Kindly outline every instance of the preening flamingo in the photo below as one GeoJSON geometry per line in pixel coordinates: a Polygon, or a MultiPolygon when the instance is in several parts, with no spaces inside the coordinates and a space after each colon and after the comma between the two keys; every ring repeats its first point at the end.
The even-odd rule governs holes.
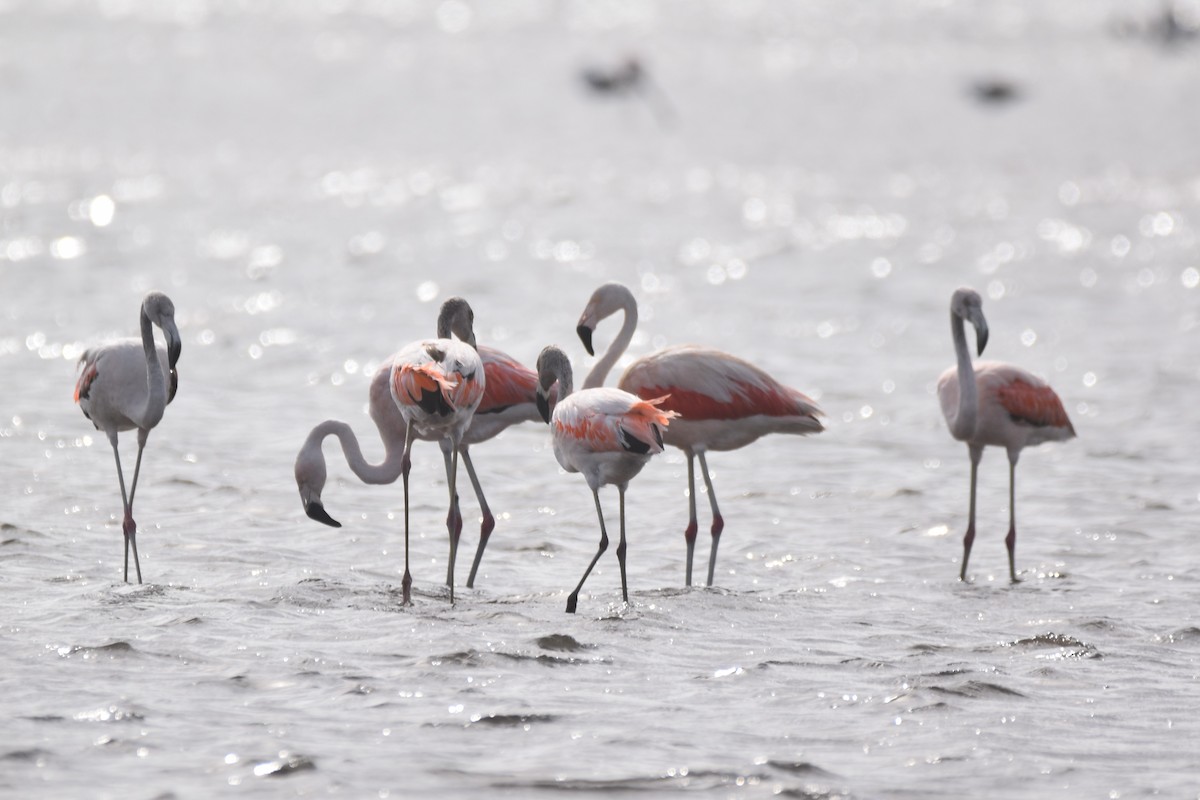
{"type": "Polygon", "coordinates": [[[415,435],[432,440],[448,439],[451,460],[447,470],[449,489],[449,510],[447,520],[450,543],[446,583],[453,603],[454,568],[462,522],[457,503],[456,486],[457,461],[462,440],[482,399],[486,380],[482,362],[475,348],[472,310],[464,299],[455,297],[445,301],[440,311],[437,326],[438,338],[411,343],[396,354],[393,360],[389,386],[391,395],[405,423],[405,441],[401,459],[401,472],[404,490],[405,570],[402,582],[403,604],[411,603],[411,575],[409,565],[409,479],[411,464],[411,450],[415,435]]]}
{"type": "MultiPolygon", "coordinates": [[[[711,548],[706,584],[713,584],[719,538],[724,527],[706,461],[706,452],[739,449],[770,433],[809,434],[824,430],[817,417],[823,413],[816,403],[801,392],[781,384],[760,368],[722,351],[690,345],[671,347],[641,358],[628,365],[617,386],[644,399],[668,395],[662,407],[679,415],[664,434],[665,443],[680,449],[687,455],[688,473],[689,523],[684,535],[687,547],[686,585],[691,585],[694,547],[698,529],[694,462],[698,458],[712,511],[711,548]]],[[[589,354],[593,354],[592,335],[600,321],[622,310],[625,320],[617,336],[584,381],[584,387],[599,387],[632,339],[638,318],[637,303],[631,291],[620,283],[608,283],[596,289],[579,320],[577,331],[589,354]]]]}
{"type": "MultiPolygon", "coordinates": [[[[295,464],[295,477],[305,511],[313,519],[334,527],[342,526],[326,510],[321,499],[327,473],[322,448],[323,439],[331,435],[337,436],[348,464],[355,475],[366,484],[391,484],[401,476],[407,425],[391,395],[390,384],[394,355],[378,368],[369,386],[369,413],[377,428],[384,447],[384,460],[373,465],[364,458],[357,437],[347,423],[335,420],[324,421],[312,429],[298,455],[295,464]]],[[[491,439],[510,426],[524,421],[541,421],[536,404],[536,374],[504,352],[482,345],[476,345],[486,375],[483,397],[462,440],[460,452],[480,506],[482,517],[479,542],[466,586],[472,587],[485,549],[495,522],[469,454],[470,446],[491,439]]],[[[449,439],[441,436],[440,443],[449,477],[451,463],[449,439]]],[[[414,429],[414,437],[428,439],[414,429]]]]}
{"type": "Polygon", "coordinates": [[[1018,582],[1014,558],[1016,537],[1015,520],[1015,469],[1022,448],[1047,442],[1068,440],[1076,435],[1061,401],[1048,384],[1032,374],[1013,365],[989,361],[977,361],[973,366],[966,342],[964,320],[970,322],[976,330],[977,352],[982,355],[988,339],[988,327],[982,311],[981,298],[975,290],[963,287],[955,291],[951,299],[951,324],[957,364],[944,372],[938,380],[938,393],[942,411],[953,437],[967,444],[971,463],[969,519],[963,542],[964,546],[960,580],[966,580],[967,565],[975,535],[976,489],[977,470],[985,445],[1003,446],[1007,451],[1010,469],[1010,525],[1006,539],[1011,581],[1018,582]]]}
{"type": "Polygon", "coordinates": [[[87,349],[79,360],[81,371],[73,396],[87,418],[108,437],[113,450],[123,504],[123,531],[125,543],[124,580],[128,582],[129,553],[132,548],[138,583],[142,581],[136,541],[137,528],[132,511],[144,448],[150,432],[162,419],[165,408],[175,397],[179,377],[175,368],[181,352],[181,341],[174,317],[174,304],[164,293],[150,292],[142,301],[140,316],[141,340],[129,339],[87,349]],[[127,493],[119,455],[118,432],[137,428],[138,451],[133,478],[127,493]],[[162,330],[166,341],[166,348],[156,346],[153,331],[154,324],[162,330]]]}
{"type": "Polygon", "coordinates": [[[664,433],[675,413],[660,408],[666,398],[644,400],[623,390],[608,388],[591,388],[572,394],[572,370],[566,355],[556,346],[548,346],[540,353],[537,363],[538,382],[537,402],[543,418],[550,424],[555,457],[564,470],[583,474],[593,494],[601,533],[598,550],[567,601],[566,613],[575,613],[579,591],[609,543],[598,492],[601,486],[612,484],[618,488],[620,507],[620,537],[616,552],[620,569],[623,601],[628,602],[626,571],[625,493],[630,480],[637,475],[653,455],[662,452],[664,433]],[[558,399],[551,415],[550,390],[557,383],[558,399]]]}

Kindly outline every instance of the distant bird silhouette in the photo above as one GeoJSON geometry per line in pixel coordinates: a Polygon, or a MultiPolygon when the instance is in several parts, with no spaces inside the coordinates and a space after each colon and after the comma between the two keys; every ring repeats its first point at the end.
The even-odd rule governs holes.
{"type": "Polygon", "coordinates": [[[991,105],[1000,105],[1012,102],[1021,97],[1021,91],[1017,83],[1001,78],[987,78],[974,81],[970,87],[972,95],[981,103],[991,105]]]}
{"type": "Polygon", "coordinates": [[[447,523],[450,542],[446,581],[452,603],[454,599],[454,569],[462,521],[457,502],[456,479],[458,456],[463,437],[483,396],[486,378],[482,362],[475,348],[472,310],[464,299],[456,297],[445,300],[438,318],[438,338],[411,343],[396,354],[393,360],[390,382],[391,395],[405,423],[406,434],[401,464],[405,503],[405,572],[402,580],[403,604],[411,603],[411,574],[409,566],[409,482],[412,444],[416,436],[429,439],[448,439],[451,462],[447,472],[449,487],[449,508],[447,523]]]}
{"type": "MultiPolygon", "coordinates": [[[[686,584],[691,586],[694,547],[698,528],[694,461],[698,458],[712,513],[711,548],[706,585],[713,584],[718,545],[724,525],[706,462],[706,452],[739,449],[770,433],[806,434],[822,432],[821,410],[811,398],[780,383],[758,367],[723,351],[693,346],[675,346],[632,361],[619,380],[618,387],[644,399],[666,396],[661,406],[680,415],[664,434],[665,443],[682,450],[688,458],[689,522],[684,536],[687,547],[686,584]]],[[[622,310],[624,315],[623,327],[584,381],[584,387],[599,387],[632,339],[638,320],[637,303],[631,291],[620,283],[608,283],[595,290],[580,318],[577,331],[588,353],[593,355],[592,334],[600,321],[622,310]]]]}
{"type": "Polygon", "coordinates": [[[664,398],[647,401],[619,389],[605,388],[585,389],[573,394],[572,372],[568,359],[558,347],[547,346],[537,360],[538,386],[537,403],[544,419],[550,424],[555,457],[565,471],[582,474],[593,493],[601,534],[598,550],[567,600],[566,613],[576,612],[579,591],[609,544],[598,492],[602,485],[616,485],[620,507],[620,537],[616,552],[620,570],[623,600],[628,603],[626,566],[625,494],[629,481],[638,474],[653,455],[662,452],[664,433],[675,414],[660,408],[664,398]],[[550,390],[557,383],[558,399],[551,414],[550,390]]]}
{"type": "MultiPolygon", "coordinates": [[[[313,428],[297,456],[294,469],[297,485],[306,513],[313,519],[333,527],[340,527],[341,523],[331,517],[321,501],[327,473],[321,443],[330,435],[337,436],[348,465],[358,478],[368,484],[391,484],[401,477],[407,424],[391,395],[390,386],[394,355],[378,368],[369,386],[369,413],[377,428],[385,450],[384,461],[372,465],[363,456],[358,439],[347,423],[328,419],[313,428]]],[[[536,404],[536,373],[497,349],[478,345],[477,350],[483,364],[485,379],[483,397],[462,440],[460,452],[480,506],[482,517],[479,543],[466,586],[472,587],[495,521],[472,463],[469,446],[489,440],[512,425],[522,422],[541,420],[536,404]]],[[[448,475],[451,468],[450,440],[435,433],[430,438],[437,438],[442,449],[448,475]]],[[[427,439],[414,428],[414,438],[427,439]]]]}
{"type": "Polygon", "coordinates": [[[1046,383],[1029,372],[1005,363],[982,361],[972,364],[966,341],[964,321],[970,322],[976,330],[978,354],[982,354],[988,340],[988,330],[979,293],[965,287],[954,291],[951,301],[951,322],[957,365],[946,370],[938,380],[938,392],[941,408],[953,438],[967,443],[971,463],[969,518],[959,579],[966,580],[967,565],[975,535],[977,469],[986,445],[1005,447],[1010,467],[1010,525],[1006,539],[1011,581],[1018,582],[1015,566],[1015,471],[1020,452],[1024,447],[1074,438],[1075,432],[1060,399],[1046,383]]]}
{"type": "Polygon", "coordinates": [[[629,56],[612,67],[589,66],[580,70],[580,76],[585,87],[594,95],[612,97],[638,96],[646,102],[658,123],[667,128],[678,120],[674,108],[664,92],[651,77],[649,72],[636,57],[629,56]]]}
{"type": "Polygon", "coordinates": [[[174,317],[175,307],[166,294],[151,292],[142,301],[140,317],[141,339],[124,340],[87,349],[80,359],[81,373],[76,383],[74,398],[87,418],[108,437],[113,450],[123,504],[123,533],[125,542],[124,581],[129,581],[129,554],[132,549],[138,584],[143,583],[136,541],[137,527],[132,511],[144,449],[150,432],[162,419],[166,405],[174,399],[178,384],[178,375],[175,368],[181,352],[181,341],[174,317]],[[127,493],[119,455],[118,432],[137,429],[138,453],[132,482],[127,493]],[[153,333],[154,324],[162,330],[166,341],[166,348],[156,346],[153,333]]]}

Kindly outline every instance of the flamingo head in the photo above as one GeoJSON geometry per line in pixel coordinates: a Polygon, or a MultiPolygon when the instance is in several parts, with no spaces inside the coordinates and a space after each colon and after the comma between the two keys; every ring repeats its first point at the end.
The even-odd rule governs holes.
{"type": "Polygon", "coordinates": [[[155,291],[147,294],[143,300],[142,313],[150,322],[156,325],[163,331],[167,345],[169,369],[173,371],[181,353],[181,338],[174,318],[175,308],[169,297],[163,293],[155,291]]]}
{"type": "Polygon", "coordinates": [[[589,300],[579,320],[576,331],[589,355],[594,355],[592,336],[598,324],[604,319],[620,311],[624,310],[627,315],[632,314],[636,315],[637,303],[630,289],[621,283],[609,282],[597,288],[589,300]]]}
{"type": "Polygon", "coordinates": [[[473,329],[474,318],[472,309],[465,299],[460,297],[451,297],[444,302],[439,313],[437,328],[437,336],[444,339],[454,335],[464,342],[477,349],[476,339],[473,329]]]}
{"type": "Polygon", "coordinates": [[[982,311],[982,301],[980,295],[973,289],[966,287],[961,287],[953,293],[951,303],[951,312],[954,317],[971,323],[976,330],[977,346],[977,354],[982,356],[988,340],[988,326],[982,311]]]}
{"type": "Polygon", "coordinates": [[[563,351],[556,346],[551,345],[544,348],[538,357],[536,367],[537,377],[536,403],[540,414],[546,423],[550,423],[552,415],[551,399],[560,400],[571,393],[572,373],[569,361],[563,351]],[[558,383],[557,398],[552,398],[552,388],[558,383]]]}
{"type": "Polygon", "coordinates": [[[335,528],[341,527],[341,523],[331,517],[325,509],[321,500],[321,493],[324,487],[327,473],[323,456],[320,449],[321,442],[318,438],[314,446],[308,441],[297,457],[294,468],[294,473],[298,489],[306,514],[312,519],[335,528]]]}

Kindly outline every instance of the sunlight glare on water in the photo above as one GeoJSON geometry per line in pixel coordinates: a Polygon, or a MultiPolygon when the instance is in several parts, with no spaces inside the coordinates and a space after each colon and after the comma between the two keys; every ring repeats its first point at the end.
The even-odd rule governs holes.
{"type": "MultiPolygon", "coordinates": [[[[210,796],[232,787],[251,796],[505,797],[686,792],[712,797],[1195,797],[1200,583],[1190,528],[1200,505],[1194,419],[1199,324],[1196,4],[1116,3],[696,3],[104,2],[0,3],[0,79],[13,112],[0,127],[0,465],[9,499],[0,515],[6,729],[0,740],[0,796],[210,796]],[[725,523],[712,589],[684,586],[688,459],[670,448],[631,482],[626,501],[630,605],[623,604],[612,546],[583,587],[576,616],[562,611],[599,539],[591,492],[555,462],[545,425],[525,423],[470,451],[497,522],[473,588],[464,586],[481,519],[473,491],[459,473],[465,523],[453,606],[447,600],[446,472],[435,446],[415,444],[411,480],[413,607],[402,607],[403,487],[359,482],[331,437],[322,499],[339,530],[305,516],[292,467],[308,432],[323,419],[346,420],[371,464],[385,456],[367,409],[374,371],[406,342],[433,336],[439,303],[458,294],[472,302],[477,339],[531,365],[547,343],[565,349],[580,381],[592,365],[574,329],[595,286],[625,282],[639,300],[639,326],[609,383],[636,357],[694,341],[742,356],[821,403],[826,431],[807,438],[779,436],[707,457],[725,523]],[[937,376],[954,362],[947,302],[960,284],[980,290],[991,333],[986,357],[1014,362],[1055,385],[1079,438],[1023,451],[1017,476],[1019,584],[1008,581],[1008,474],[1004,453],[990,447],[979,469],[977,536],[966,583],[958,582],[970,463],[939,414],[937,376]],[[90,345],[137,334],[140,297],[152,288],[171,295],[183,343],[177,396],[148,440],[136,498],[143,585],[122,583],[121,501],[108,440],[72,404],[77,360],[90,345]],[[633,56],[647,78],[635,88],[591,91],[580,75],[625,65],[633,56]]],[[[705,576],[711,539],[708,491],[700,484],[696,566],[705,576]]],[[[618,531],[616,491],[601,492],[610,536],[618,531]]],[[[619,316],[597,327],[598,352],[617,335],[619,316]]],[[[133,432],[120,436],[127,475],[137,450],[133,432]]]]}

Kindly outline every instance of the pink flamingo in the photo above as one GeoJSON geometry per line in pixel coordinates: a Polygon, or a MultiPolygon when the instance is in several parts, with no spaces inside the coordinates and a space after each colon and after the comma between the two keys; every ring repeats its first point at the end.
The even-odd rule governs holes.
{"type": "Polygon", "coordinates": [[[548,346],[540,354],[537,363],[538,382],[537,402],[543,418],[550,424],[555,457],[565,471],[583,475],[593,493],[601,534],[598,549],[567,602],[566,613],[575,613],[579,591],[609,544],[598,492],[602,485],[614,484],[618,489],[620,508],[620,538],[616,551],[620,570],[623,602],[628,603],[626,571],[625,494],[629,481],[638,474],[652,455],[662,452],[664,433],[675,413],[660,408],[665,398],[645,400],[619,389],[590,387],[572,395],[572,370],[564,353],[558,347],[548,346]],[[558,401],[550,413],[550,390],[557,383],[558,401]]]}
{"type": "MultiPolygon", "coordinates": [[[[719,538],[724,526],[706,462],[706,452],[739,449],[770,433],[809,434],[824,430],[817,417],[823,413],[814,401],[800,392],[780,383],[761,369],[726,352],[688,345],[671,347],[631,362],[618,382],[618,387],[645,399],[669,394],[662,408],[676,412],[679,417],[664,434],[665,443],[682,450],[688,458],[689,523],[684,535],[687,547],[686,585],[691,586],[693,555],[698,528],[694,461],[698,458],[712,511],[711,546],[707,584],[713,584],[719,538]]],[[[628,288],[618,283],[608,283],[595,290],[579,321],[577,331],[589,354],[593,354],[592,335],[600,321],[622,310],[625,319],[620,332],[586,378],[584,387],[600,387],[614,364],[629,345],[637,324],[637,302],[628,288]]]]}
{"type": "Polygon", "coordinates": [[[113,449],[123,504],[123,531],[125,543],[124,580],[128,582],[129,553],[132,548],[138,583],[142,580],[136,542],[137,526],[131,513],[144,449],[150,432],[161,420],[166,406],[176,395],[178,376],[175,367],[181,352],[181,341],[175,321],[173,303],[164,293],[150,292],[142,301],[140,318],[141,338],[124,340],[87,349],[80,359],[81,373],[75,388],[74,398],[96,429],[104,431],[113,449]],[[138,450],[133,479],[127,494],[118,450],[118,432],[137,428],[138,450]],[[156,347],[152,325],[157,325],[164,333],[167,348],[156,347]]]}
{"type": "Polygon", "coordinates": [[[445,301],[439,314],[436,339],[416,341],[401,349],[393,359],[389,388],[393,399],[405,423],[405,442],[401,460],[401,472],[405,501],[405,570],[402,583],[404,605],[411,603],[411,575],[409,567],[409,480],[412,444],[415,436],[431,440],[448,439],[451,461],[447,474],[449,486],[449,510],[447,520],[450,543],[446,584],[453,604],[454,568],[462,522],[457,504],[456,485],[457,463],[462,440],[482,399],[486,379],[481,359],[475,349],[472,310],[465,300],[455,297],[445,301]],[[452,332],[460,340],[450,339],[452,332]]]}
{"type": "Polygon", "coordinates": [[[1015,366],[999,362],[979,361],[972,365],[964,330],[964,319],[975,327],[978,354],[982,355],[988,339],[988,329],[979,294],[971,288],[960,288],[953,293],[951,301],[951,322],[957,365],[946,370],[939,378],[938,391],[941,408],[953,438],[967,443],[971,465],[969,519],[963,542],[964,548],[960,579],[965,581],[968,561],[975,534],[976,486],[977,470],[985,445],[1003,446],[1007,451],[1010,469],[1010,526],[1006,538],[1011,582],[1018,582],[1014,559],[1016,537],[1015,520],[1015,469],[1022,448],[1050,441],[1065,441],[1076,435],[1061,401],[1048,384],[1030,373],[1015,366]]]}
{"type": "MultiPolygon", "coordinates": [[[[369,386],[369,413],[377,428],[385,450],[384,460],[376,465],[366,462],[357,438],[348,423],[328,419],[313,428],[297,456],[294,472],[302,502],[308,517],[333,527],[341,527],[341,523],[329,516],[321,500],[327,472],[321,444],[327,436],[336,435],[351,471],[364,483],[376,485],[393,483],[401,476],[407,425],[391,396],[390,384],[394,355],[378,368],[369,386]]],[[[541,421],[535,402],[536,374],[504,352],[479,344],[477,350],[483,364],[485,379],[483,397],[462,439],[461,455],[479,503],[482,515],[479,543],[466,586],[471,588],[495,522],[470,456],[469,446],[489,440],[510,426],[524,421],[541,421]]],[[[449,479],[451,460],[449,440],[443,437],[440,442],[449,479]]],[[[414,437],[426,439],[414,429],[414,437]]]]}

